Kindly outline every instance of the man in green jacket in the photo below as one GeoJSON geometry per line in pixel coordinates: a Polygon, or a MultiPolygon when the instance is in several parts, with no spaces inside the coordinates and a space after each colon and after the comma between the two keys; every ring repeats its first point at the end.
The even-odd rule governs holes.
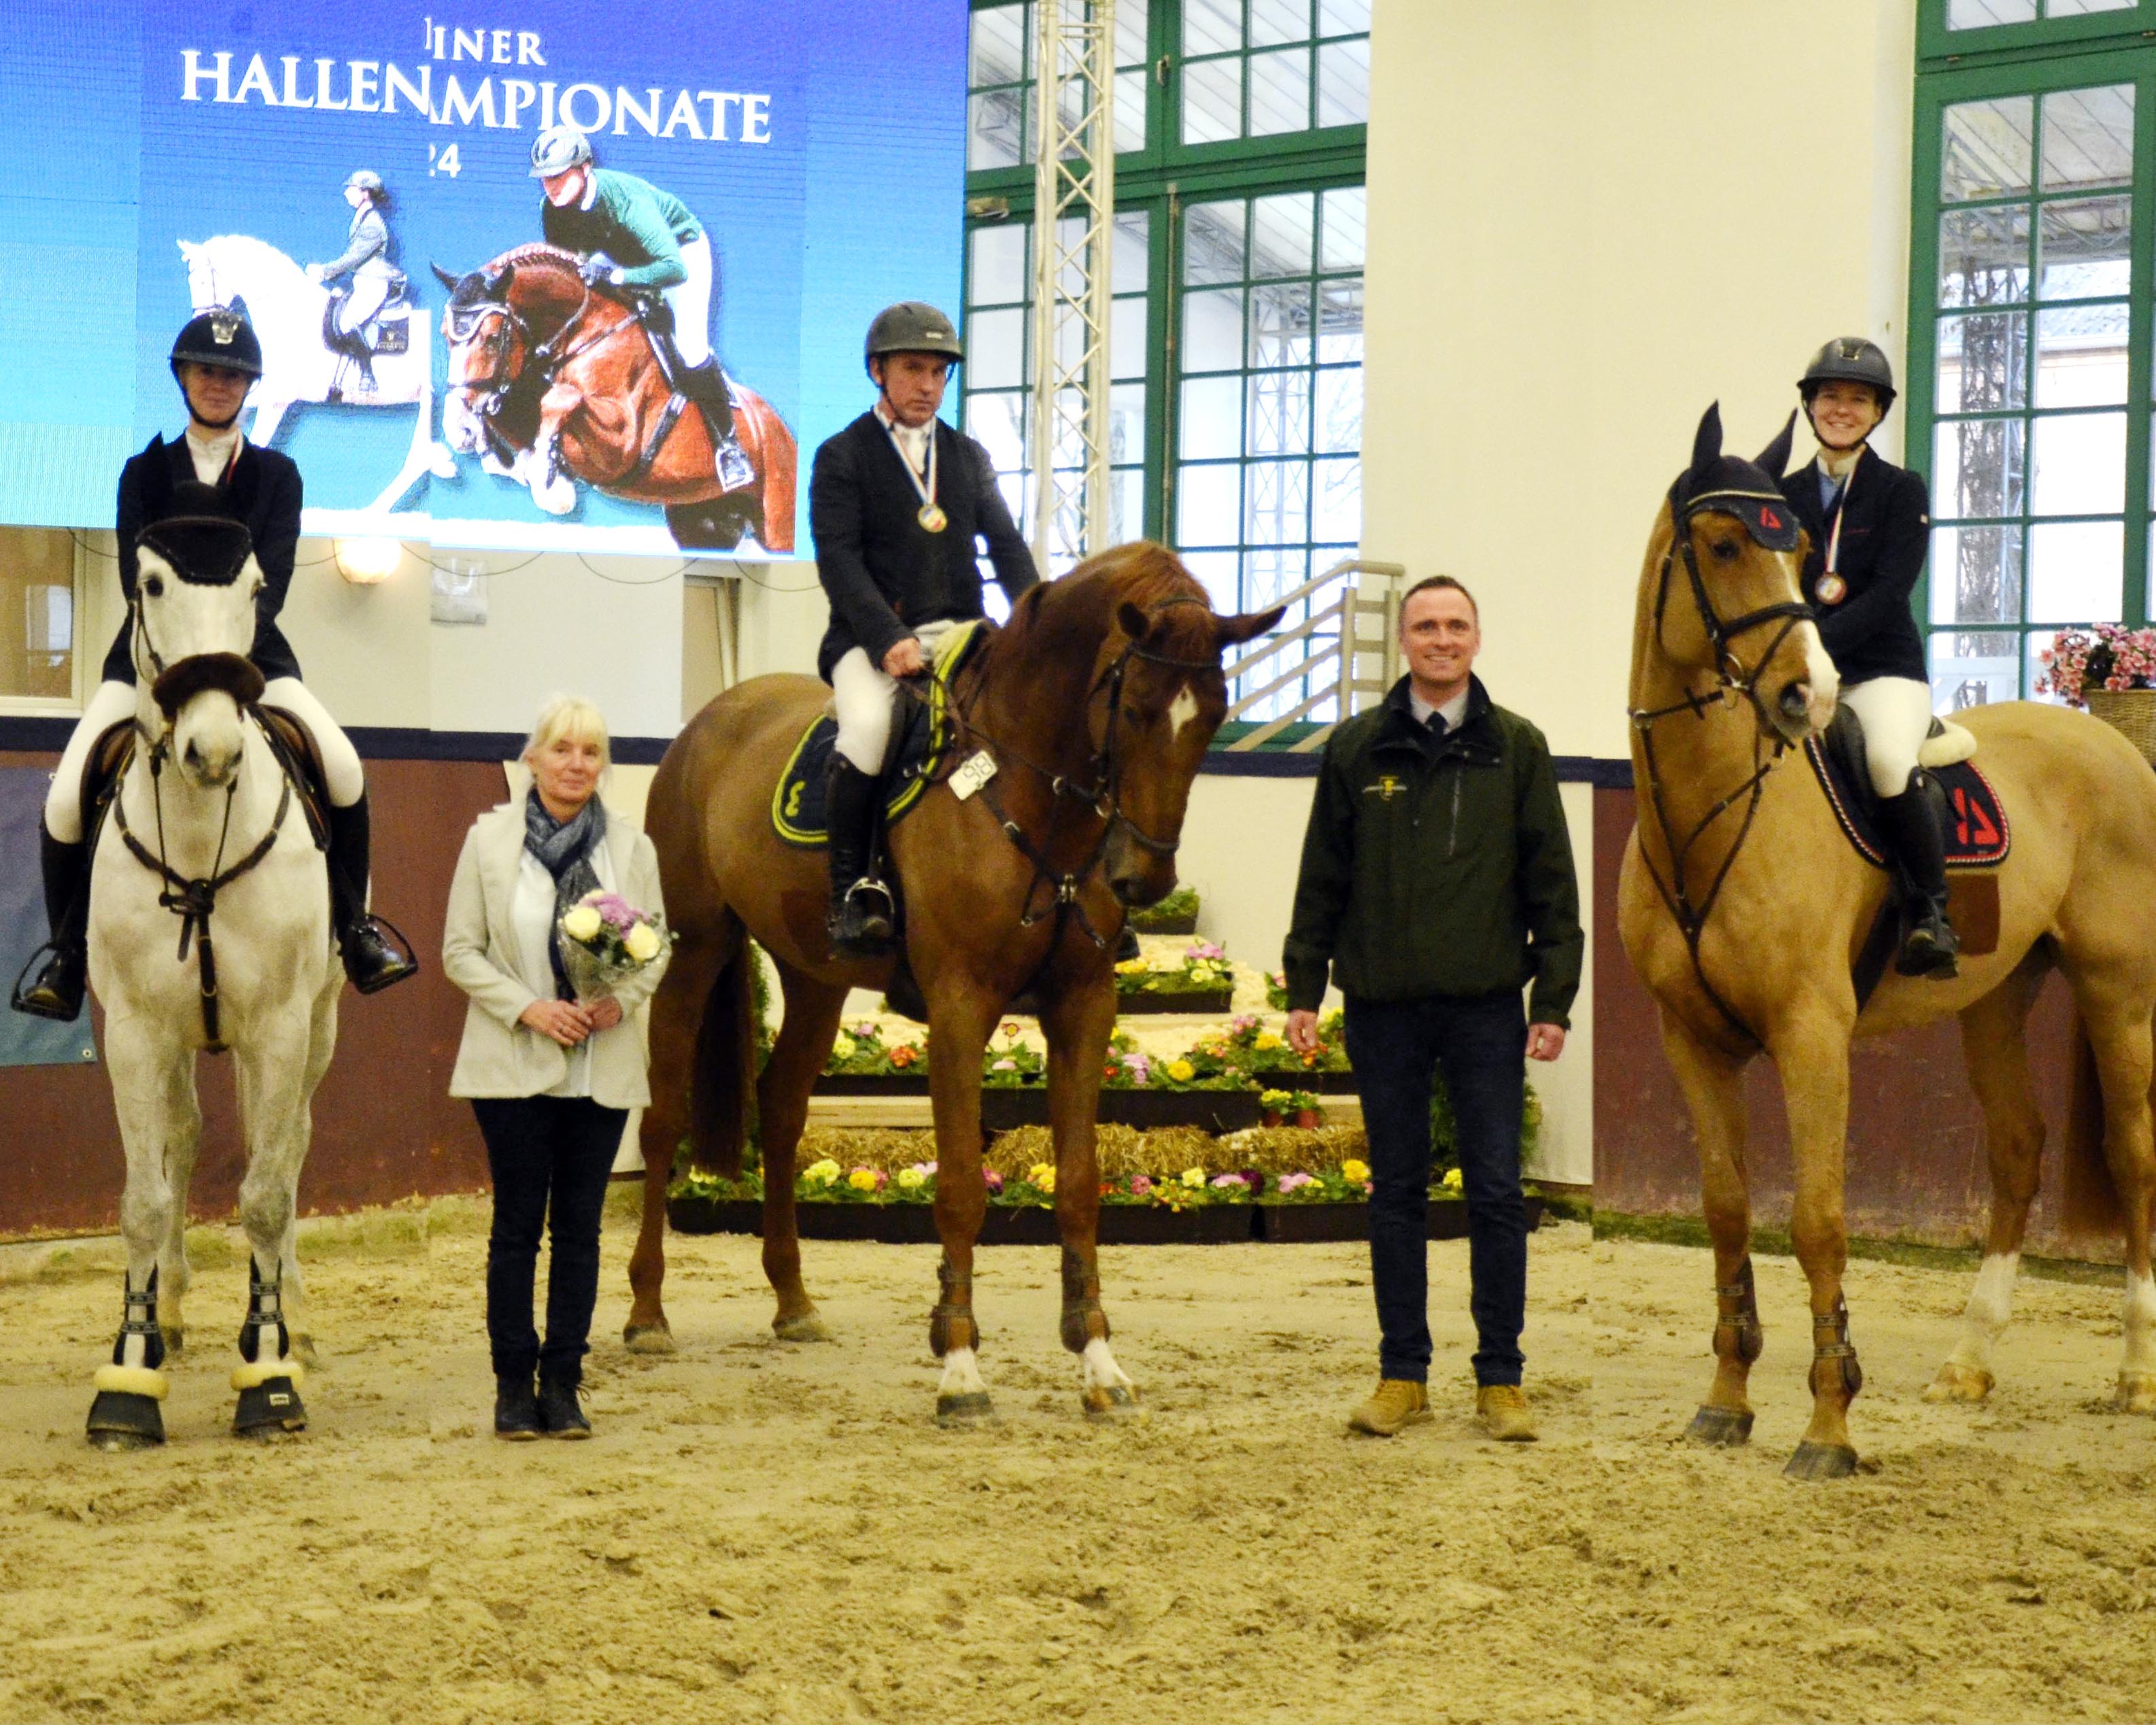
{"type": "Polygon", "coordinates": [[[1347,1051],[1357,1076],[1370,1147],[1372,1276],[1381,1331],[1380,1387],[1351,1417],[1353,1428],[1385,1437],[1430,1417],[1426,1384],[1433,1349],[1427,1321],[1426,1209],[1433,1162],[1430,1124],[1433,1070],[1441,1067],[1455,1120],[1469,1226],[1478,1418],[1500,1440],[1531,1440],[1537,1435],[1521,1385],[1527,1256],[1519,1152],[1526,1057],[1553,1061],[1561,1053],[1584,952],[1573,854],[1548,744],[1533,724],[1493,704],[1471,667],[1481,644],[1475,600],[1458,581],[1440,575],[1419,583],[1403,597],[1399,634],[1409,670],[1381,705],[1341,724],[1327,742],[1310,818],[1285,960],[1291,1045],[1309,1053],[1329,972],[1343,995],[1347,1051]]]}

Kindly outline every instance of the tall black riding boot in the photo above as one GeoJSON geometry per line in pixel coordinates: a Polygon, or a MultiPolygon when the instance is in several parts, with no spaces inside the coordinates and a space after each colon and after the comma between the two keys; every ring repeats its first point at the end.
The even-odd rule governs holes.
{"type": "Polygon", "coordinates": [[[1895,968],[1901,975],[1949,980],[1958,974],[1958,942],[1947,918],[1948,895],[1944,859],[1943,806],[1934,783],[1921,770],[1912,773],[1903,794],[1879,801],[1881,822],[1902,865],[1910,894],[1907,932],[1895,968]]]}
{"type": "Polygon", "coordinates": [[[754,481],[755,470],[736,436],[734,412],[730,391],[716,357],[713,355],[695,367],[681,366],[677,372],[680,388],[704,415],[715,445],[715,474],[727,491],[742,489],[754,481]]]}
{"type": "Polygon", "coordinates": [[[40,825],[41,864],[50,939],[31,959],[16,983],[11,1004],[17,1011],[61,1021],[73,1022],[82,1012],[86,987],[90,858],[87,843],[64,844],[54,839],[40,825]]]}
{"type": "Polygon", "coordinates": [[[418,966],[408,947],[389,925],[367,912],[367,895],[370,873],[370,820],[366,793],[349,808],[330,807],[328,862],[336,929],[346,973],[353,986],[362,994],[372,994],[417,973],[418,966]]]}
{"type": "Polygon", "coordinates": [[[896,934],[891,896],[881,881],[870,877],[869,861],[876,809],[877,781],[834,750],[827,769],[826,803],[831,889],[828,927],[834,952],[842,957],[875,957],[890,950],[896,934]]]}

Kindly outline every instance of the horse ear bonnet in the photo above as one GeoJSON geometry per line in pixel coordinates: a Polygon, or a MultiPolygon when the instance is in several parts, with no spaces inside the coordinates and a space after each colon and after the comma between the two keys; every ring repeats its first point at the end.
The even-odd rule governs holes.
{"type": "Polygon", "coordinates": [[[245,524],[228,514],[223,497],[215,488],[189,479],[174,485],[172,514],[140,530],[136,547],[155,551],[183,581],[203,585],[228,585],[237,578],[252,552],[251,536],[245,524]]]}
{"type": "MultiPolygon", "coordinates": [[[[1711,405],[1702,419],[1695,441],[1691,466],[1672,485],[1670,501],[1681,520],[1709,511],[1736,516],[1753,540],[1766,550],[1793,552],[1799,543],[1799,526],[1774,475],[1760,464],[1722,452],[1718,404],[1711,405]]],[[[1784,462],[1793,430],[1786,426],[1781,437],[1762,454],[1772,458],[1778,448],[1784,462]]]]}

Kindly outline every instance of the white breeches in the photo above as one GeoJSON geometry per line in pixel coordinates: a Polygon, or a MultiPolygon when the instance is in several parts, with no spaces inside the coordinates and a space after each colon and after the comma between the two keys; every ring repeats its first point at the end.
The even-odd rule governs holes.
{"type": "Polygon", "coordinates": [[[1927,682],[1911,678],[1881,677],[1842,687],[1840,698],[1856,713],[1864,730],[1871,787],[1881,798],[1897,796],[1907,789],[1910,775],[1918,766],[1919,754],[1933,719],[1931,689],[1927,682]]]}
{"type": "MultiPolygon", "coordinates": [[[[100,684],[65,746],[45,803],[44,820],[48,832],[60,843],[80,843],[83,838],[80,814],[81,787],[89,755],[98,737],[112,726],[134,717],[137,706],[136,686],[116,680],[100,684]]],[[[331,800],[336,807],[349,807],[358,802],[365,789],[363,769],[355,747],[332,717],[299,680],[287,677],[269,682],[264,701],[294,711],[313,733],[322,758],[331,800]]]]}
{"type": "Polygon", "coordinates": [[[685,365],[693,367],[701,365],[711,356],[709,326],[713,269],[707,235],[680,246],[680,255],[687,274],[685,280],[662,290],[662,295],[673,316],[675,345],[685,365]]]}
{"type": "MultiPolygon", "coordinates": [[[[874,775],[882,771],[900,691],[898,682],[870,660],[865,649],[857,646],[849,650],[833,665],[832,680],[839,731],[834,747],[860,770],[874,775]]],[[[940,642],[957,624],[948,619],[922,624],[914,631],[932,663],[940,642]]]]}
{"type": "Polygon", "coordinates": [[[388,297],[393,277],[389,265],[377,257],[361,264],[352,274],[349,295],[340,306],[337,321],[339,330],[348,334],[357,331],[381,309],[388,297]]]}

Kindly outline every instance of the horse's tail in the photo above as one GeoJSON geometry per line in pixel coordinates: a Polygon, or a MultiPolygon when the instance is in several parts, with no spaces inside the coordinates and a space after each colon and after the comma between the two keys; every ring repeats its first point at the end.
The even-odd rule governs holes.
{"type": "MultiPolygon", "coordinates": [[[[2124,1230],[2126,1218],[2106,1152],[2105,1110],[2096,1056],[2083,1020],[2077,1011],[2073,1017],[2071,1034],[2071,1086],[2062,1156],[2060,1224],[2062,1233],[2078,1237],[2118,1235],[2124,1230]]],[[[2156,1088],[2152,1088],[2152,1105],[2156,1105],[2156,1088]]]]}
{"type": "Polygon", "coordinates": [[[742,931],[707,995],[697,1032],[691,1073],[689,1134],[691,1164],[728,1178],[739,1177],[752,1126],[757,1055],[754,998],[757,950],[742,931]]]}

